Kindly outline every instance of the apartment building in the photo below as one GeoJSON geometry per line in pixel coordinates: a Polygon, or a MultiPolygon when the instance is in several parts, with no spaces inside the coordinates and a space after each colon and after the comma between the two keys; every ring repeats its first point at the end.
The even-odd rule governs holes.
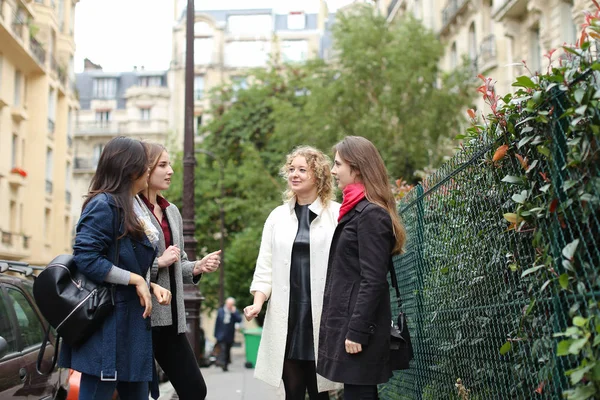
{"type": "MultiPolygon", "coordinates": [[[[530,73],[520,63],[524,60],[532,73],[545,71],[549,62],[544,56],[549,50],[558,48],[565,43],[570,44],[575,43],[579,25],[583,22],[585,10],[594,10],[592,0],[379,0],[378,5],[379,11],[386,14],[389,22],[395,21],[403,14],[410,13],[423,21],[424,25],[433,30],[444,45],[445,53],[440,66],[442,70],[449,71],[461,63],[464,55],[469,58],[475,75],[482,74],[495,80],[498,93],[507,93],[513,90],[512,84],[517,76],[530,73]]],[[[483,101],[479,100],[478,108],[483,108],[483,101]]],[[[554,58],[559,57],[559,51],[554,58]]]]}
{"type": "Polygon", "coordinates": [[[74,84],[73,58],[74,50],[74,21],[76,0],[0,0],[0,210],[0,259],[20,260],[35,264],[45,264],[58,254],[70,251],[73,221],[70,210],[73,162],[72,147],[72,122],[79,105],[74,84]]]}
{"type": "Polygon", "coordinates": [[[169,134],[170,92],[167,83],[167,71],[147,71],[143,66],[135,67],[132,71],[113,73],[103,71],[101,67],[86,59],[84,72],[76,74],[76,83],[80,98],[80,108],[77,113],[75,125],[72,216],[77,219],[80,214],[83,198],[87,194],[90,182],[105,144],[111,139],[120,135],[166,144],[169,134]]]}
{"type": "MultiPolygon", "coordinates": [[[[270,58],[276,62],[303,62],[307,59],[327,55],[323,45],[330,45],[328,32],[329,26],[327,8],[323,0],[284,1],[278,2],[263,0],[248,0],[242,1],[227,0],[215,3],[203,2],[196,2],[194,33],[194,56],[195,70],[194,93],[194,129],[197,134],[202,126],[209,119],[210,101],[208,93],[211,89],[224,83],[234,82],[236,87],[243,88],[247,83],[244,76],[250,68],[267,67],[270,58]]],[[[184,125],[186,19],[185,1],[177,1],[175,5],[175,25],[173,29],[172,57],[169,81],[173,95],[172,104],[172,113],[173,128],[177,135],[177,144],[183,145],[184,125]]]]}

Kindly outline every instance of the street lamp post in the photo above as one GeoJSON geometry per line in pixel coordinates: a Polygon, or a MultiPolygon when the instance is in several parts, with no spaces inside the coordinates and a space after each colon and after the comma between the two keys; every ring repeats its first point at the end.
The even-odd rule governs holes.
{"type": "Polygon", "coordinates": [[[220,198],[218,202],[220,218],[220,238],[221,262],[219,272],[219,304],[223,305],[225,301],[224,296],[224,282],[225,280],[224,255],[225,219],[224,202],[225,197],[224,186],[224,166],[220,158],[210,151],[205,149],[198,148],[194,152],[205,154],[217,162],[219,166],[220,174],[219,184],[220,186],[220,198]]]}

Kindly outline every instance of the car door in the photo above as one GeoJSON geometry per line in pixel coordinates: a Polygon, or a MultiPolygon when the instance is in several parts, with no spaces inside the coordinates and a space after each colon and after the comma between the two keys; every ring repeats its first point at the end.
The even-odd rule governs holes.
{"type": "Polygon", "coordinates": [[[0,283],[0,335],[7,343],[7,348],[4,354],[0,356],[0,400],[14,399],[17,392],[23,387],[23,381],[26,377],[26,370],[20,353],[18,347],[17,332],[14,313],[8,301],[4,286],[0,283]]]}
{"type": "MultiPolygon", "coordinates": [[[[44,336],[44,327],[39,316],[35,310],[31,300],[20,288],[10,285],[6,285],[6,291],[7,297],[14,310],[16,322],[16,327],[18,331],[18,341],[22,362],[21,378],[25,372],[22,389],[14,394],[24,399],[38,399],[51,398],[55,387],[52,381],[52,374],[38,374],[36,366],[37,358],[44,336]]],[[[46,351],[42,368],[46,373],[50,366],[50,360],[54,353],[54,349],[52,345],[48,345],[46,351]]]]}

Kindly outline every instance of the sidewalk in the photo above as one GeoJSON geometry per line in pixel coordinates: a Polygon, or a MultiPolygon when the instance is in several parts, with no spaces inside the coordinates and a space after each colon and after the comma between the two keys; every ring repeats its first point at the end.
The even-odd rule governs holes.
{"type": "MultiPolygon", "coordinates": [[[[233,347],[231,351],[232,362],[229,366],[229,372],[223,372],[220,367],[212,366],[208,368],[202,368],[201,371],[206,383],[208,392],[206,400],[280,400],[284,398],[284,394],[283,387],[277,388],[271,386],[253,377],[254,369],[248,369],[244,367],[245,361],[245,351],[243,346],[241,347],[233,347]]],[[[160,395],[159,400],[169,400],[178,398],[170,382],[166,382],[160,385],[160,395]]]]}

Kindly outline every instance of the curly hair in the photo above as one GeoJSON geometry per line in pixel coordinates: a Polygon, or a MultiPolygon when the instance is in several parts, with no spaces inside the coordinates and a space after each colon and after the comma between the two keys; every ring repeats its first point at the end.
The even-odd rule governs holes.
{"type": "MultiPolygon", "coordinates": [[[[335,198],[333,180],[331,172],[331,161],[329,157],[319,150],[310,146],[303,145],[294,148],[292,152],[287,155],[285,164],[280,168],[280,174],[287,182],[289,175],[288,171],[293,161],[296,157],[301,156],[305,158],[309,168],[309,174],[314,174],[315,182],[317,189],[317,193],[324,207],[328,205],[330,201],[335,198]]],[[[283,194],[284,201],[288,201],[295,197],[294,192],[288,187],[283,194]]]]}

